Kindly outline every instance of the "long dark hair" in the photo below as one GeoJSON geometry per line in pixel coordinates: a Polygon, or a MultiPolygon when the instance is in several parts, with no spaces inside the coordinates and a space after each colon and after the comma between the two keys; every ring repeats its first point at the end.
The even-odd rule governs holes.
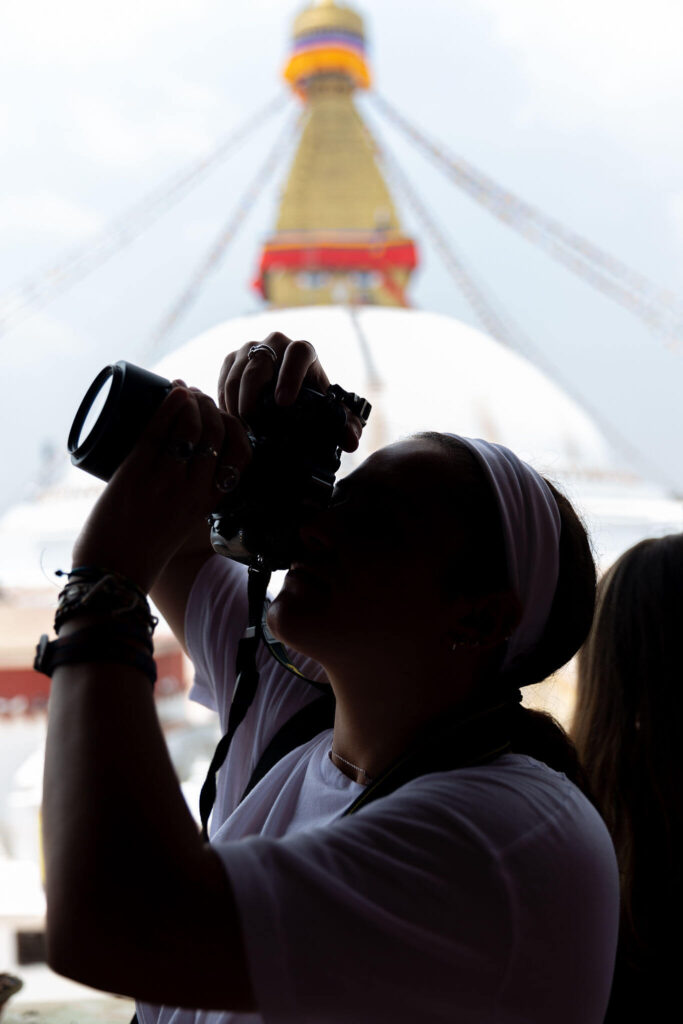
{"type": "MultiPolygon", "coordinates": [[[[595,603],[596,571],[586,530],[568,499],[546,480],[557,503],[561,519],[559,577],[548,620],[540,641],[505,680],[505,686],[509,691],[543,681],[569,661],[584,642],[590,628],[595,603]]],[[[448,565],[448,575],[474,592],[502,590],[510,586],[501,521],[495,498],[483,470],[472,453],[455,438],[444,434],[428,432],[418,436],[436,444],[449,453],[454,465],[454,491],[455,515],[471,542],[456,555],[457,563],[448,565]]],[[[588,787],[573,744],[562,727],[549,713],[521,707],[513,719],[512,751],[527,754],[564,773],[587,793],[588,787]]]]}
{"type": "Polygon", "coordinates": [[[600,581],[594,626],[579,659],[577,707],[572,732],[592,789],[615,844],[621,877],[622,915],[620,956],[632,966],[665,958],[672,947],[668,929],[678,928],[678,915],[683,907],[683,874],[680,843],[683,824],[683,696],[680,637],[683,626],[683,533],[640,542],[622,555],[600,581]]]}

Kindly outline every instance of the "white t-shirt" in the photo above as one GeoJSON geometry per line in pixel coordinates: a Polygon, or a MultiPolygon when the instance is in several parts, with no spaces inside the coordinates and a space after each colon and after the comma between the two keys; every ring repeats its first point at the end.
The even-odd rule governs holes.
{"type": "MultiPolygon", "coordinates": [[[[231,881],[240,914],[252,983],[260,1010],[259,1014],[218,1013],[140,1006],[141,1024],[438,1024],[601,1024],[609,992],[618,926],[618,876],[612,844],[599,814],[568,779],[529,757],[510,753],[490,764],[419,777],[347,818],[339,817],[363,788],[343,775],[330,761],[331,730],[291,752],[236,806],[262,751],[280,726],[318,693],[262,653],[259,691],[220,774],[210,839],[231,881]]],[[[197,675],[192,696],[227,718],[237,642],[246,624],[246,595],[241,567],[217,556],[203,568],[194,586],[187,610],[186,637],[197,675]]],[[[322,677],[320,666],[298,657],[297,665],[310,676],[322,677]]]]}

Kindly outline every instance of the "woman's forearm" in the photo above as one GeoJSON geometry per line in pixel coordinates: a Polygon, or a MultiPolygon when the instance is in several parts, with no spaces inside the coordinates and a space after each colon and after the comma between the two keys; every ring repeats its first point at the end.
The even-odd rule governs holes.
{"type": "Polygon", "coordinates": [[[65,665],[55,670],[50,701],[48,737],[46,752],[43,814],[49,915],[48,934],[52,947],[65,935],[85,926],[88,932],[101,928],[115,935],[118,921],[122,923],[140,911],[141,901],[153,913],[175,864],[191,862],[201,854],[196,828],[182,798],[159,727],[149,680],[134,666],[98,664],[65,665]]]}
{"type": "Polygon", "coordinates": [[[50,704],[45,769],[43,818],[48,911],[47,928],[49,962],[54,969],[84,983],[152,1001],[234,1009],[251,1007],[253,1000],[246,967],[239,919],[229,883],[217,857],[202,842],[179,788],[157,718],[149,679],[135,667],[104,664],[59,666],[54,673],[50,704]]]}

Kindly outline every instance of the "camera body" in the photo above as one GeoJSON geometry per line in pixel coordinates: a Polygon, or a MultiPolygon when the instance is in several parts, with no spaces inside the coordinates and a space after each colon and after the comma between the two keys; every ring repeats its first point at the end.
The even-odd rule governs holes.
{"type": "MultiPolygon", "coordinates": [[[[334,385],[325,394],[303,387],[295,403],[287,408],[276,405],[272,391],[265,394],[250,417],[249,434],[254,456],[233,491],[221,497],[210,519],[212,544],[217,552],[244,563],[270,569],[289,568],[298,542],[298,531],[307,514],[328,504],[340,462],[342,438],[349,406],[366,421],[370,404],[334,385]]],[[[87,391],[73,422],[67,443],[73,464],[104,480],[108,480],[135,445],[138,437],[173,386],[168,380],[132,364],[122,361],[104,368],[87,391]]]]}
{"type": "Polygon", "coordinates": [[[303,387],[294,405],[287,407],[276,406],[272,393],[266,394],[251,415],[249,435],[254,454],[234,491],[227,495],[211,518],[211,541],[216,551],[249,565],[257,554],[269,569],[289,568],[297,544],[299,526],[311,510],[324,508],[329,502],[340,462],[342,436],[346,421],[346,412],[340,400],[331,395],[325,395],[303,387]]]}

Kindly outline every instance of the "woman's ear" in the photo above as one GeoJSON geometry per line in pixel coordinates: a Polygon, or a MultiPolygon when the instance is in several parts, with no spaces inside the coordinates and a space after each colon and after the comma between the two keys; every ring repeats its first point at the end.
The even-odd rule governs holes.
{"type": "Polygon", "coordinates": [[[461,607],[450,631],[453,647],[460,646],[494,648],[509,638],[520,621],[522,610],[519,600],[515,594],[509,590],[505,590],[467,599],[466,607],[461,607]]]}

